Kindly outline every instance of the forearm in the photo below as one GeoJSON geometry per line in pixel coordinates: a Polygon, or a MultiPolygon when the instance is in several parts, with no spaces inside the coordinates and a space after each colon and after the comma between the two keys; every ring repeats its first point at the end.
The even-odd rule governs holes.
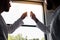
{"type": "Polygon", "coordinates": [[[36,18],[32,19],[37,23],[39,20],[36,18]]]}
{"type": "Polygon", "coordinates": [[[8,33],[10,33],[14,32],[17,28],[23,24],[23,21],[20,19],[19,19],[13,24],[9,26],[11,27],[8,27],[8,33]]]}
{"type": "Polygon", "coordinates": [[[46,25],[42,24],[37,18],[33,20],[36,22],[38,28],[40,29],[45,33],[50,33],[50,28],[45,26],[46,25]]]}
{"type": "Polygon", "coordinates": [[[48,34],[46,33],[50,33],[50,29],[44,25],[40,22],[38,24],[37,22],[37,27],[45,33],[48,34]]]}

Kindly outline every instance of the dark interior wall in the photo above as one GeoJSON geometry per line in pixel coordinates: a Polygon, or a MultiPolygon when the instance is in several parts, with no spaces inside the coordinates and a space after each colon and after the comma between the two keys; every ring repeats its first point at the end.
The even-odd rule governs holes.
{"type": "Polygon", "coordinates": [[[55,9],[60,5],[60,0],[47,0],[47,8],[48,10],[55,9]]]}
{"type": "Polygon", "coordinates": [[[51,0],[47,0],[47,9],[50,10],[52,9],[52,4],[51,0]]]}

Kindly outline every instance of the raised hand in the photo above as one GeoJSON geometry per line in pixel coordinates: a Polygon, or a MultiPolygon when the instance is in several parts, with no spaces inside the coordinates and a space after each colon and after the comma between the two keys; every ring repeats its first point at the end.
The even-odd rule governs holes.
{"type": "Polygon", "coordinates": [[[37,23],[39,21],[36,17],[34,13],[31,11],[30,13],[30,17],[37,23]]]}
{"type": "Polygon", "coordinates": [[[22,20],[27,16],[27,12],[24,12],[21,17],[22,20]]]}
{"type": "Polygon", "coordinates": [[[36,18],[35,14],[31,11],[30,14],[30,16],[34,21],[36,18]]]}

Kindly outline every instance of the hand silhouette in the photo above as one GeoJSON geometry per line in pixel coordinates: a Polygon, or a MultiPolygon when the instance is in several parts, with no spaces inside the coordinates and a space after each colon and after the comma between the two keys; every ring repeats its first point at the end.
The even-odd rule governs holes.
{"type": "Polygon", "coordinates": [[[22,20],[27,16],[27,12],[24,12],[21,17],[22,20]]]}

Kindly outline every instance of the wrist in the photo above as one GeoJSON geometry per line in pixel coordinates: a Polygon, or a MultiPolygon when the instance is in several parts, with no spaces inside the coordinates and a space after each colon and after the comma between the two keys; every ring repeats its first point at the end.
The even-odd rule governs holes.
{"type": "Polygon", "coordinates": [[[19,18],[22,20],[23,20],[23,18],[19,18]]]}
{"type": "Polygon", "coordinates": [[[37,17],[36,19],[35,17],[34,20],[37,24],[38,20],[37,17]]]}

